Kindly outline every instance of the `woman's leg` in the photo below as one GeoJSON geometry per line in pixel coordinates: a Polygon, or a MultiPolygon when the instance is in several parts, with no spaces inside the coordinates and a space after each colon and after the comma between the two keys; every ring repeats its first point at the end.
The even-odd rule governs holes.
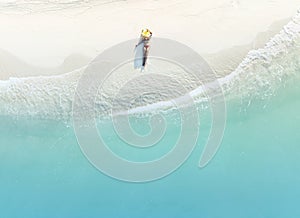
{"type": "Polygon", "coordinates": [[[147,59],[149,51],[149,46],[147,45],[145,46],[144,47],[143,62],[143,66],[147,65],[146,64],[147,59]]]}

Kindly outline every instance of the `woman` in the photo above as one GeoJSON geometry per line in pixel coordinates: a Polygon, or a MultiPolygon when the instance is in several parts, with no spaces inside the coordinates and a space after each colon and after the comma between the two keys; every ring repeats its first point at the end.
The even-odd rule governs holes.
{"type": "Polygon", "coordinates": [[[149,42],[152,36],[152,32],[148,29],[143,29],[141,33],[140,39],[138,45],[137,43],[136,47],[142,43],[144,44],[143,53],[143,62],[142,66],[145,67],[145,66],[147,59],[149,51],[150,45],[149,45],[150,43],[149,42]]]}

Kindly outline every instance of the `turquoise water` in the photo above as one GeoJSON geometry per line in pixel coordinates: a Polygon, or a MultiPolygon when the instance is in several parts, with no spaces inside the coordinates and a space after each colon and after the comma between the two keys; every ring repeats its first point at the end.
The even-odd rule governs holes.
{"type": "MultiPolygon", "coordinates": [[[[299,217],[300,181],[300,113],[300,93],[299,78],[288,79],[285,85],[279,86],[273,96],[264,100],[259,98],[253,99],[250,105],[241,104],[240,97],[227,99],[227,122],[224,136],[220,149],[210,163],[205,168],[198,168],[199,159],[209,131],[211,120],[208,111],[200,111],[201,122],[200,135],[197,145],[190,157],[177,171],[162,179],[147,183],[129,183],[113,179],[100,172],[90,164],[81,151],[71,126],[61,121],[40,120],[6,117],[0,118],[0,209],[1,217],[191,217],[299,217]]],[[[171,148],[168,142],[172,141],[178,133],[178,125],[170,118],[169,128],[163,141],[149,153],[140,150],[126,149],[120,145],[120,141],[109,129],[109,122],[101,133],[111,144],[111,149],[135,160],[144,160],[153,158],[165,153],[171,148]]],[[[142,119],[138,130],[142,135],[149,128],[142,119]]]]}
{"type": "MultiPolygon", "coordinates": [[[[221,80],[227,107],[226,127],[220,148],[209,164],[202,168],[198,167],[200,158],[208,139],[213,122],[213,117],[208,104],[202,101],[196,103],[200,120],[200,130],[188,126],[188,135],[192,139],[195,129],[200,133],[195,147],[188,159],[174,172],[163,178],[148,183],[130,183],[111,178],[92,165],[83,153],[76,138],[80,133],[75,134],[72,121],[68,120],[72,103],[75,85],[72,74],[59,77],[45,77],[0,81],[0,103],[0,151],[0,217],[98,217],[175,217],[216,218],[220,217],[241,218],[254,217],[287,218],[300,217],[299,203],[300,161],[300,91],[299,16],[297,16],[262,49],[251,51],[235,71],[221,80]]],[[[111,120],[97,120],[98,133],[113,152],[122,157],[132,161],[151,161],[168,153],[173,147],[183,131],[179,112],[175,110],[159,111],[166,118],[166,132],[158,143],[150,148],[137,148],[130,146],[120,138],[114,129],[111,120]]],[[[130,116],[131,126],[139,135],[146,135],[151,130],[147,113],[140,117],[130,116]]],[[[87,142],[98,143],[91,135],[83,134],[87,142]]],[[[102,154],[101,158],[110,159],[102,154]]],[[[198,101],[202,96],[196,96],[198,101]]]]}

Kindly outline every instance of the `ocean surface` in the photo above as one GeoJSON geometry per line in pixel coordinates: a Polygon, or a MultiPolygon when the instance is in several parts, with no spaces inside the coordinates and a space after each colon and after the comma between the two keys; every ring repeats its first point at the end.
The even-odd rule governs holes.
{"type": "MultiPolygon", "coordinates": [[[[175,217],[273,217],[299,217],[300,184],[300,97],[300,17],[299,13],[288,24],[261,49],[251,51],[235,71],[226,77],[219,79],[226,103],[226,124],[222,141],[217,152],[205,167],[199,167],[199,161],[208,137],[213,121],[209,104],[202,101],[197,88],[192,93],[200,120],[197,143],[187,160],[175,171],[164,177],[154,181],[137,183],[126,182],[110,177],[91,164],[82,151],[77,140],[71,116],[72,102],[72,91],[76,85],[77,71],[65,75],[49,77],[15,78],[0,82],[0,113],[0,217],[175,217]]],[[[111,118],[106,119],[98,118],[96,122],[99,133],[112,151],[129,160],[136,161],[150,161],[168,153],[181,133],[180,117],[176,110],[164,109],[163,105],[154,109],[165,117],[166,127],[165,133],[159,142],[148,150],[128,146],[114,131],[111,118]]],[[[148,121],[152,107],[148,110],[139,110],[140,116],[133,115],[129,117],[133,128],[141,135],[146,134],[151,130],[148,121]]]]}

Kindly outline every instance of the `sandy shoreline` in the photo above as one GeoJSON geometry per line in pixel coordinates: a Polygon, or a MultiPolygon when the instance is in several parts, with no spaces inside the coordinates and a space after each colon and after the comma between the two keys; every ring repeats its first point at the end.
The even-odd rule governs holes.
{"type": "Polygon", "coordinates": [[[216,74],[219,78],[223,77],[229,74],[237,68],[237,67],[243,60],[250,50],[261,48],[275,35],[289,22],[290,18],[274,22],[268,29],[267,31],[258,33],[254,40],[248,44],[236,46],[226,49],[220,51],[215,53],[201,54],[212,68],[216,74]]]}
{"type": "MultiPolygon", "coordinates": [[[[79,89],[85,93],[76,93],[83,105],[99,110],[99,115],[109,115],[112,104],[120,112],[137,108],[153,109],[151,105],[158,105],[160,110],[165,107],[165,103],[182,95],[182,93],[189,92],[194,99],[201,102],[206,100],[202,81],[206,81],[211,94],[216,94],[214,87],[208,86],[217,78],[211,73],[203,73],[204,80],[198,79],[175,64],[165,61],[150,59],[144,76],[138,70],[134,70],[129,62],[110,73],[101,86],[94,86],[90,84],[100,72],[90,68],[92,74],[86,74],[82,77],[85,67],[64,74],[22,78],[12,78],[0,81],[1,105],[0,113],[4,115],[33,116],[54,118],[69,119],[71,115],[75,91],[79,89]],[[155,75],[163,75],[169,79],[164,81],[158,80],[155,75]],[[181,91],[180,86],[184,86],[185,91],[181,91]],[[94,103],[87,102],[92,98],[94,103]],[[161,91],[157,91],[160,85],[161,91]],[[97,98],[93,97],[96,92],[97,98]]],[[[298,50],[300,31],[300,11],[299,11],[277,34],[273,35],[272,31],[278,32],[279,24],[285,24],[285,20],[275,24],[264,33],[259,34],[256,41],[245,46],[238,46],[213,54],[206,55],[208,61],[217,73],[219,78],[217,81],[226,95],[235,96],[244,95],[249,97],[260,92],[253,91],[261,89],[264,93],[262,97],[272,96],[277,87],[281,85],[284,80],[297,73],[297,61],[293,62],[299,55],[298,50]],[[242,56],[247,53],[246,58],[242,56]]],[[[153,52],[159,48],[154,46],[157,41],[153,40],[153,52]]],[[[126,50],[131,50],[130,44],[126,50]]]]}
{"type": "Polygon", "coordinates": [[[191,47],[201,54],[216,71],[219,76],[227,75],[240,63],[249,50],[261,47],[274,35],[280,31],[300,6],[296,1],[291,0],[287,2],[282,0],[268,1],[242,1],[234,0],[202,1],[191,0],[188,5],[183,1],[148,1],[143,3],[139,1],[124,1],[101,5],[94,1],[87,1],[86,7],[49,11],[39,13],[38,8],[30,13],[22,13],[16,8],[14,13],[3,13],[4,9],[1,9],[0,20],[1,29],[0,54],[2,61],[0,65],[0,79],[4,80],[10,77],[21,77],[43,75],[55,75],[68,72],[85,65],[104,49],[127,39],[137,37],[141,27],[147,26],[154,32],[154,36],[171,38],[179,41],[191,47]]]}
{"type": "MultiPolygon", "coordinates": [[[[90,57],[82,54],[72,54],[65,59],[61,65],[54,67],[39,67],[29,64],[25,62],[19,58],[4,50],[0,50],[0,57],[2,61],[0,64],[0,80],[6,80],[12,77],[22,77],[43,76],[58,75],[70,72],[85,66],[92,61],[94,57],[90,57]]],[[[260,48],[264,46],[270,39],[272,37],[279,32],[282,28],[290,19],[283,19],[283,20],[275,22],[271,25],[267,31],[259,33],[251,43],[245,45],[235,46],[220,51],[215,53],[201,53],[201,55],[208,63],[215,72],[218,77],[222,77],[232,72],[240,63],[250,50],[260,48]]]]}

